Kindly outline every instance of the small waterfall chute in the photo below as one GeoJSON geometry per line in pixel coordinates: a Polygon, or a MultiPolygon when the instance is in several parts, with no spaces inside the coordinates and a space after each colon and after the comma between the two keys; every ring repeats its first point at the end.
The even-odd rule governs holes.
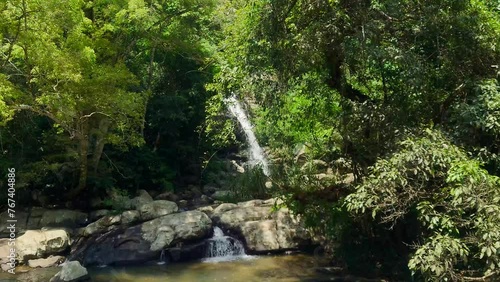
{"type": "Polygon", "coordinates": [[[230,97],[225,99],[224,101],[228,107],[231,114],[237,119],[241,126],[245,134],[249,147],[249,156],[250,166],[261,165],[263,173],[267,176],[271,175],[270,174],[268,162],[263,150],[260,146],[253,130],[253,127],[240,101],[239,102],[234,95],[230,97]]]}
{"type": "Polygon", "coordinates": [[[160,256],[160,258],[157,264],[159,265],[163,265],[166,264],[166,255],[165,250],[162,250],[160,256]]]}
{"type": "Polygon", "coordinates": [[[243,244],[238,240],[229,236],[225,236],[222,230],[218,227],[214,227],[214,233],[212,238],[208,240],[208,244],[206,253],[205,258],[203,261],[208,262],[218,262],[252,258],[252,256],[246,256],[243,244]]]}

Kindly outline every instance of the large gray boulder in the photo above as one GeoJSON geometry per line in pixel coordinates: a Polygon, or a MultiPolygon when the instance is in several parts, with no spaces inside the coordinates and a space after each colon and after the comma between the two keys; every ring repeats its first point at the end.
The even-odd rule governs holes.
{"type": "Polygon", "coordinates": [[[262,220],[260,221],[252,221],[244,222],[239,226],[239,230],[244,238],[247,244],[247,248],[252,251],[273,251],[281,249],[281,247],[278,241],[276,221],[272,220],[262,220]]]}
{"type": "Polygon", "coordinates": [[[170,214],[143,223],[138,225],[123,229],[117,229],[107,233],[93,236],[86,241],[84,245],[74,252],[72,259],[77,259],[81,261],[86,265],[105,265],[139,263],[154,260],[159,258],[161,250],[179,244],[199,241],[210,236],[212,231],[212,223],[209,217],[205,213],[198,211],[190,211],[186,212],[170,214]]]}
{"type": "Polygon", "coordinates": [[[65,251],[70,246],[70,239],[68,234],[65,230],[59,229],[55,229],[53,230],[29,230],[23,235],[16,239],[16,248],[18,259],[19,261],[26,262],[30,259],[34,259],[46,257],[50,255],[55,255],[65,251]]]}
{"type": "Polygon", "coordinates": [[[139,190],[138,192],[138,196],[128,201],[127,208],[132,209],[138,209],[145,204],[149,203],[153,201],[153,199],[146,190],[139,190]]]}
{"type": "MultiPolygon", "coordinates": [[[[88,218],[87,214],[82,212],[62,209],[60,210],[49,210],[37,207],[35,207],[28,211],[16,211],[16,217],[17,221],[16,226],[16,230],[17,236],[20,236],[28,230],[35,230],[48,227],[59,228],[75,228],[84,226],[88,222],[88,218]]],[[[0,237],[8,237],[9,233],[8,229],[9,224],[7,222],[8,216],[7,211],[0,214],[0,237]]]]}
{"type": "Polygon", "coordinates": [[[257,221],[271,219],[273,214],[270,207],[265,207],[258,206],[254,207],[244,207],[232,209],[221,214],[219,218],[220,223],[227,228],[232,229],[238,229],[244,223],[250,221],[257,221]]]}
{"type": "Polygon", "coordinates": [[[252,200],[247,202],[239,203],[236,207],[232,206],[228,210],[221,208],[222,211],[216,215],[215,208],[213,218],[225,229],[231,234],[239,238],[244,241],[248,251],[252,253],[259,253],[271,251],[283,251],[292,249],[296,249],[310,242],[310,235],[304,227],[303,222],[297,217],[292,215],[288,209],[282,208],[277,211],[273,211],[271,201],[252,200]]]}
{"type": "Polygon", "coordinates": [[[143,221],[154,219],[162,216],[174,213],[178,211],[178,207],[176,203],[164,200],[157,200],[141,205],[138,210],[139,210],[141,217],[143,221]]]}
{"type": "Polygon", "coordinates": [[[87,269],[82,266],[78,261],[71,261],[63,264],[61,271],[56,274],[49,282],[72,282],[89,281],[90,279],[87,269]]]}
{"type": "Polygon", "coordinates": [[[122,225],[131,225],[141,221],[141,215],[139,211],[135,210],[131,210],[129,211],[125,211],[120,214],[116,215],[109,215],[102,217],[94,222],[81,229],[80,234],[87,237],[96,234],[100,234],[116,229],[122,225]]]}
{"type": "Polygon", "coordinates": [[[208,216],[205,213],[197,211],[189,211],[181,213],[169,215],[146,222],[141,225],[141,230],[142,238],[151,243],[151,250],[160,250],[175,243],[180,242],[191,241],[207,237],[210,233],[212,229],[212,222],[208,216]]]}

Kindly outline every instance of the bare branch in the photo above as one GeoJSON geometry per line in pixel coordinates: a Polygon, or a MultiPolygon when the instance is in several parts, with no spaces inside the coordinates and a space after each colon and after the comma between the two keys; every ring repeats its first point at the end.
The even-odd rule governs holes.
{"type": "Polygon", "coordinates": [[[93,112],[87,115],[83,115],[85,116],[80,117],[80,119],[89,118],[93,116],[95,114],[100,114],[105,116],[111,118],[111,116],[105,113],[101,112],[93,112]]]}

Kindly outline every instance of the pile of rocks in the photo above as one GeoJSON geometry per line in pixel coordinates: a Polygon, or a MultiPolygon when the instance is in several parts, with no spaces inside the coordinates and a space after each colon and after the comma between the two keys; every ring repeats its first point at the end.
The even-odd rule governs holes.
{"type": "MultiPolygon", "coordinates": [[[[154,200],[145,190],[138,197],[124,200],[128,209],[117,214],[107,210],[97,210],[88,214],[77,211],[32,209],[31,213],[26,213],[25,224],[21,225],[22,231],[16,241],[16,259],[18,263],[34,267],[46,267],[57,266],[68,259],[72,263],[65,263],[60,273],[52,281],[85,281],[83,280],[68,280],[68,271],[79,274],[76,279],[88,279],[86,271],[81,270],[79,262],[85,266],[123,264],[135,264],[158,259],[162,250],[195,250],[194,246],[202,246],[205,239],[210,238],[215,224],[220,227],[228,234],[242,241],[249,253],[282,252],[299,248],[310,243],[310,237],[299,218],[295,217],[285,207],[274,211],[273,208],[278,200],[274,199],[248,201],[235,204],[229,203],[218,203],[202,205],[190,210],[181,210],[176,202],[167,200],[164,195],[160,195],[154,200]]],[[[10,249],[7,238],[0,240],[0,264],[5,271],[9,268],[7,259],[10,249]]],[[[5,235],[7,226],[0,226],[0,234],[5,235]]]]}

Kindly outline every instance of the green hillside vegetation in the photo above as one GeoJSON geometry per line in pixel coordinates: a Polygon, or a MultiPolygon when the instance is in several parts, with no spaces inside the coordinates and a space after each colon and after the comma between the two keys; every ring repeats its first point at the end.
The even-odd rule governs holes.
{"type": "MultiPolygon", "coordinates": [[[[84,209],[94,196],[106,196],[111,189],[132,195],[139,189],[179,192],[186,186],[186,178],[194,176],[199,187],[209,182],[206,171],[217,171],[217,160],[240,145],[236,123],[228,118],[223,99],[233,94],[252,104],[252,118],[259,141],[270,155],[273,188],[263,192],[265,179],[255,171],[234,181],[248,198],[247,190],[281,197],[292,211],[301,215],[320,239],[333,263],[363,276],[415,281],[493,281],[500,278],[500,2],[491,0],[396,1],[392,0],[249,0],[93,0],[5,0],[0,3],[0,169],[3,180],[9,167],[17,168],[18,201],[26,207],[41,204],[33,199],[33,193],[45,196],[47,205],[70,205],[84,209]]],[[[6,181],[1,180],[0,187],[6,192],[6,181]]]]}

